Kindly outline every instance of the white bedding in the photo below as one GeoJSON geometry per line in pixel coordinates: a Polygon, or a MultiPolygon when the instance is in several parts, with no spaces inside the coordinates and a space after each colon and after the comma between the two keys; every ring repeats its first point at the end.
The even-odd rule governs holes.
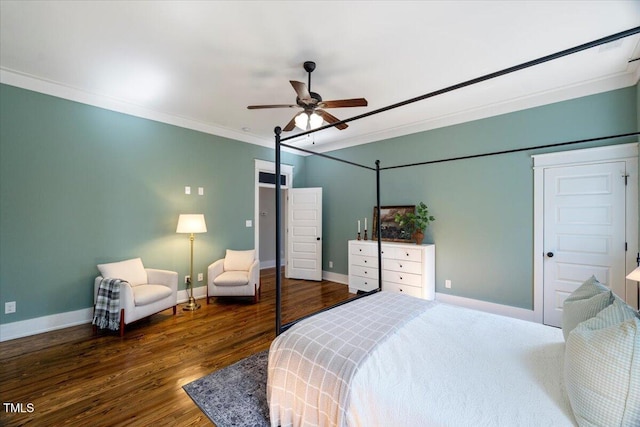
{"type": "MultiPolygon", "coordinates": [[[[400,330],[393,332],[366,357],[351,379],[345,425],[366,427],[379,426],[571,426],[576,425],[564,389],[562,378],[564,343],[561,330],[534,323],[442,304],[437,304],[407,322],[400,330]]],[[[280,410],[287,410],[286,403],[279,402],[280,410]]],[[[376,298],[374,294],[364,299],[376,298]]],[[[313,322],[313,317],[303,322],[313,322]]],[[[303,421],[294,425],[306,425],[303,421]]]]}
{"type": "Polygon", "coordinates": [[[439,304],[414,320],[380,346],[364,363],[352,382],[350,405],[347,411],[350,426],[545,426],[559,427],[576,425],[563,385],[564,343],[561,330],[534,323],[442,304],[439,304]]]}

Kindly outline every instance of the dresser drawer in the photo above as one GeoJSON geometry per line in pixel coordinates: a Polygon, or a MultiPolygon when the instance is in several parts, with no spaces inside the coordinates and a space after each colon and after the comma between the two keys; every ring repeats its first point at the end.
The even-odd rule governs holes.
{"type": "Polygon", "coordinates": [[[377,245],[367,244],[352,243],[350,246],[350,254],[355,255],[369,256],[373,257],[377,257],[377,245]]]}
{"type": "Polygon", "coordinates": [[[356,265],[352,265],[349,271],[350,275],[363,277],[368,278],[373,278],[378,279],[378,269],[376,268],[365,267],[356,265]]]}
{"type": "Polygon", "coordinates": [[[349,286],[361,290],[366,291],[370,291],[378,288],[378,281],[377,277],[373,278],[369,278],[356,276],[351,276],[349,282],[349,286]]]}
{"type": "Polygon", "coordinates": [[[422,298],[421,292],[422,292],[421,288],[412,286],[407,286],[394,283],[389,283],[385,282],[383,285],[383,290],[391,292],[407,294],[408,295],[419,298],[422,298]]]}
{"type": "Polygon", "coordinates": [[[356,255],[352,255],[350,261],[352,266],[358,266],[369,267],[378,268],[378,258],[376,257],[356,255]]]}
{"type": "Polygon", "coordinates": [[[423,245],[395,242],[381,242],[382,260],[378,256],[378,241],[348,240],[348,254],[349,266],[348,271],[350,291],[376,289],[379,285],[385,290],[402,293],[417,297],[431,300],[435,298],[435,245],[431,244],[423,245]]]}
{"type": "Polygon", "coordinates": [[[383,283],[391,282],[393,283],[410,286],[421,287],[422,285],[422,276],[415,274],[398,272],[386,270],[383,270],[382,275],[383,279],[383,283]]]}
{"type": "Polygon", "coordinates": [[[422,264],[419,262],[408,261],[393,259],[383,259],[383,269],[393,271],[400,272],[404,272],[421,275],[422,271],[422,264]]]}
{"type": "Polygon", "coordinates": [[[412,261],[417,262],[421,262],[422,256],[422,250],[418,248],[411,248],[391,247],[387,247],[383,249],[382,257],[386,259],[392,259],[412,261]]]}

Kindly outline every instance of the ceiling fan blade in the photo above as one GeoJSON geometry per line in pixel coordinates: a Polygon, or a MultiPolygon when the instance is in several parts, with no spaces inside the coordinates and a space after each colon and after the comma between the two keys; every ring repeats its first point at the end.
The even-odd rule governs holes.
{"type": "Polygon", "coordinates": [[[299,99],[301,100],[308,101],[312,99],[311,95],[305,83],[296,81],[290,81],[291,84],[296,92],[299,99]]]}
{"type": "Polygon", "coordinates": [[[251,105],[246,108],[251,109],[259,109],[278,108],[296,108],[300,107],[298,105],[288,104],[277,104],[273,105],[251,105]]]}
{"type": "MultiPolygon", "coordinates": [[[[330,124],[332,124],[341,120],[339,119],[327,112],[319,109],[318,109],[314,112],[321,116],[324,120],[330,124]]],[[[347,128],[349,126],[345,123],[342,123],[334,126],[338,128],[338,129],[343,130],[347,128]]]]}
{"type": "Polygon", "coordinates": [[[286,132],[292,131],[295,127],[295,119],[297,115],[295,115],[287,124],[282,130],[286,132]]]}
{"type": "Polygon", "coordinates": [[[363,98],[355,98],[353,99],[347,99],[337,100],[323,101],[318,104],[319,107],[324,108],[330,108],[353,107],[364,107],[368,105],[367,99],[363,98]]]}

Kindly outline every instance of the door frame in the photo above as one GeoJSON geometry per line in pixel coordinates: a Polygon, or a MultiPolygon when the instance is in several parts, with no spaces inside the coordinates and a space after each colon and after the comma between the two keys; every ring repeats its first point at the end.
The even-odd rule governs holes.
{"type": "MultiPolygon", "coordinates": [[[[636,258],[638,251],[638,143],[628,143],[608,146],[551,153],[532,156],[534,175],[534,223],[533,272],[534,322],[543,323],[544,266],[544,170],[548,168],[593,164],[616,161],[626,161],[627,184],[626,197],[625,230],[627,245],[625,262],[627,274],[636,267],[636,258]]],[[[638,300],[638,289],[634,281],[626,281],[627,299],[635,294],[634,302],[638,300]]]]}
{"type": "MultiPolygon", "coordinates": [[[[260,247],[260,232],[259,228],[260,220],[260,187],[275,188],[275,184],[260,183],[259,178],[259,172],[265,172],[275,174],[275,164],[274,162],[257,159],[254,159],[254,180],[255,184],[254,191],[254,248],[256,252],[256,258],[260,259],[259,249],[260,247]]],[[[287,202],[286,203],[288,189],[293,187],[293,174],[294,166],[291,165],[281,164],[281,174],[286,176],[286,185],[281,185],[281,190],[283,194],[284,211],[286,212],[287,202]]],[[[281,260],[286,263],[286,236],[284,247],[285,255],[281,260]]],[[[286,226],[286,214],[282,218],[286,226]]]]}

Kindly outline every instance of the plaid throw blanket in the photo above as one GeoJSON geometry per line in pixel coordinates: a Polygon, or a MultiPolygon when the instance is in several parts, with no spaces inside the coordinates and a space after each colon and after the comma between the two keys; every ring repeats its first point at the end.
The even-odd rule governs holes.
{"type": "Polygon", "coordinates": [[[105,278],[100,282],[94,313],[93,324],[102,329],[119,330],[120,326],[120,283],[127,283],[120,279],[105,278]]]}
{"type": "Polygon", "coordinates": [[[434,306],[433,302],[394,293],[380,292],[318,314],[295,325],[272,342],[269,353],[267,396],[270,408],[271,425],[339,426],[346,426],[346,413],[349,403],[351,381],[360,366],[376,347],[409,321],[424,311],[434,306]]]}

